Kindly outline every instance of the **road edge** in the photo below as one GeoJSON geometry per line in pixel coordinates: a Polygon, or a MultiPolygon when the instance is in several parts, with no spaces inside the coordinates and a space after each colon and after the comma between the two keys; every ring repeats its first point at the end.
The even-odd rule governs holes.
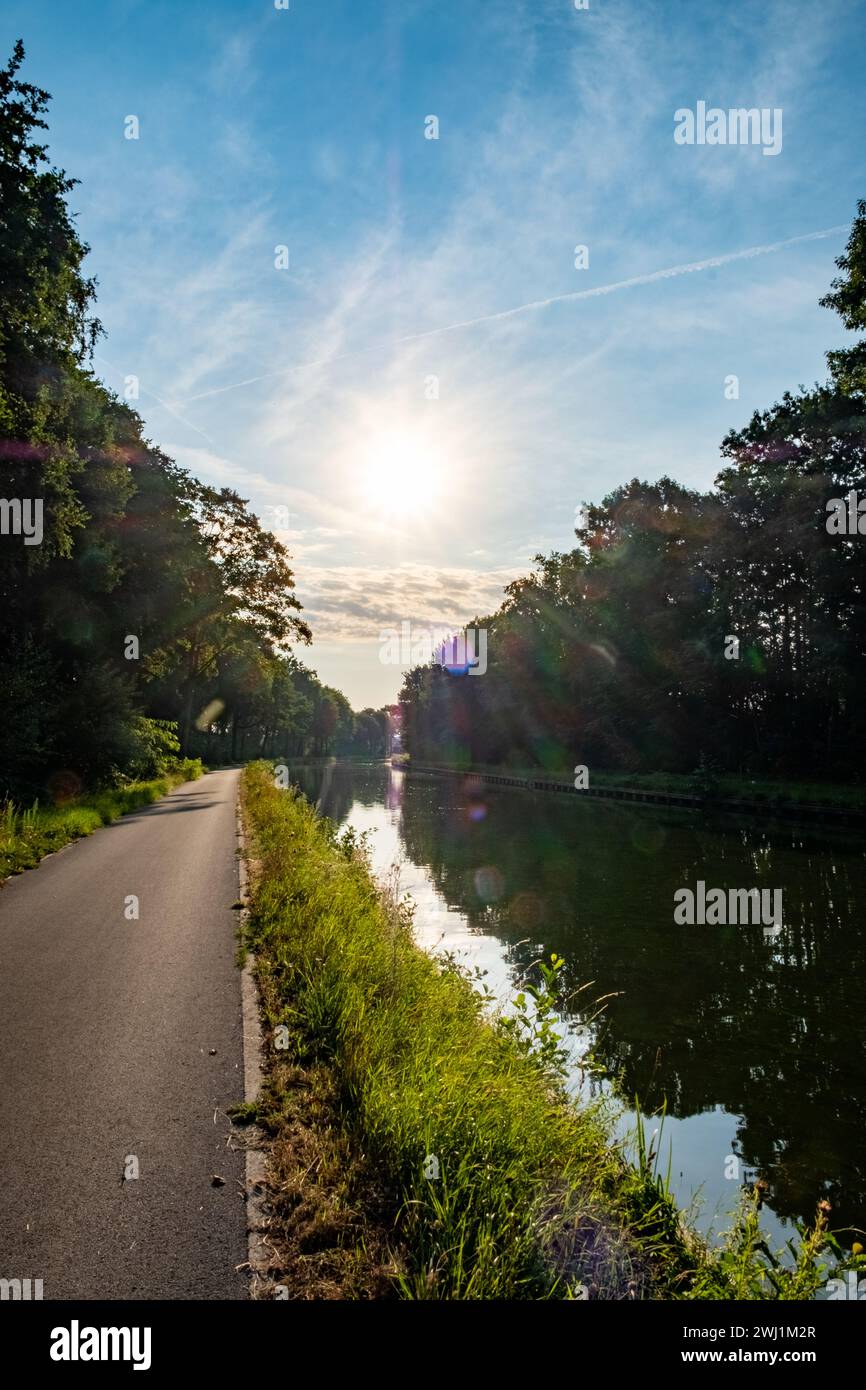
{"type": "MultiPolygon", "coordinates": [[[[262,1132],[255,1126],[248,1131],[245,1153],[245,1191],[247,1218],[248,1258],[251,1276],[249,1295],[252,1299],[262,1296],[270,1261],[270,1254],[264,1236],[268,1223],[266,1199],[267,1187],[267,1163],[262,1132]]],[[[255,956],[245,947],[241,976],[241,996],[243,1040],[244,1100],[248,1104],[258,1100],[264,1074],[264,1042],[261,1022],[260,999],[255,973],[255,956]]],[[[236,818],[238,881],[241,930],[245,929],[249,916],[247,845],[241,806],[242,770],[237,785],[235,810],[236,818]]]]}

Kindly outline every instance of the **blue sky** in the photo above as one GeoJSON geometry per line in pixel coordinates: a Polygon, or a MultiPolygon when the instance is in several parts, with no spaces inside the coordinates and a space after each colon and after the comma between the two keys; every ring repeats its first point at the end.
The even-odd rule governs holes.
{"type": "Polygon", "coordinates": [[[591,0],[588,12],[558,0],[293,0],[286,12],[267,0],[6,0],[0,26],[5,51],[19,35],[27,48],[26,76],[52,92],[50,155],[82,182],[72,196],[106,328],[95,369],[114,390],[136,375],[148,436],[202,479],[236,488],[289,544],[315,645],[300,655],[359,706],[395,698],[403,672],[378,660],[383,628],[463,622],[497,607],[502,587],[541,550],[571,548],[575,507],[635,475],[708,486],[718,470],[720,438],[784,391],[824,376],[823,352],[847,338],[834,314],[819,307],[847,233],[793,240],[850,224],[864,177],[866,0],[736,0],[728,4],[591,0]],[[716,107],[782,108],[782,151],[771,158],[756,145],[676,145],[673,113],[701,101],[716,107]],[[721,263],[592,295],[584,292],[715,259],[721,263]],[[123,138],[126,116],[139,117],[139,140],[123,138]],[[725,377],[739,377],[739,399],[725,399],[725,377]],[[428,115],[439,118],[439,140],[424,138],[428,115]],[[588,246],[589,268],[575,269],[577,244],[588,246]],[[288,247],[289,269],[275,268],[275,247],[288,247]],[[770,246],[765,254],[729,259],[734,253],[770,246]]]}

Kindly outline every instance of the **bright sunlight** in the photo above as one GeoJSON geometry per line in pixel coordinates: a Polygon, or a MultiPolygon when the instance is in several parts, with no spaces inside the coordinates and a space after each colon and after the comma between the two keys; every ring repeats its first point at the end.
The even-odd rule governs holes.
{"type": "Polygon", "coordinates": [[[443,482],[443,459],[440,451],[422,430],[395,428],[375,432],[365,447],[361,463],[362,483],[368,504],[383,513],[417,516],[433,505],[440,498],[443,482]]]}

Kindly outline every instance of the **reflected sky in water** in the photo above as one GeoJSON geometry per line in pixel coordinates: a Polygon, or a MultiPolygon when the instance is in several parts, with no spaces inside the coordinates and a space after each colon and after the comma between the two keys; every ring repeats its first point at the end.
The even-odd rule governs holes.
{"type": "MultiPolygon", "coordinates": [[[[409,774],[381,765],[293,769],[294,778],[325,815],[369,834],[373,868],[382,877],[398,872],[400,889],[414,898],[416,937],[426,949],[455,951],[464,965],[486,971],[485,983],[505,1005],[534,961],[554,950],[566,959],[568,989],[594,983],[576,998],[569,1023],[573,1089],[597,1092],[601,1083],[582,1075],[578,1061],[590,1045],[607,1078],[617,1077],[622,1096],[638,1096],[645,1113],[668,1103],[662,1135],[662,1167],[671,1155],[672,1186],[681,1205],[694,1208],[699,1228],[722,1230],[739,1188],[724,1172],[731,1154],[740,1159],[741,1181],[759,1174],[770,1186],[764,1226],[778,1238],[789,1236],[791,1218],[812,1219],[818,1198],[830,1198],[833,1228],[866,1227],[866,1045],[863,1027],[866,933],[860,908],[866,892],[866,861],[861,834],[790,824],[704,820],[690,813],[506,788],[483,788],[477,781],[409,774]],[[673,892],[702,880],[711,888],[782,888],[784,929],[775,942],[764,941],[761,926],[677,926],[673,920],[673,892]],[[588,1026],[595,999],[611,994],[601,1019],[588,1026]]],[[[633,1120],[628,1111],[619,1124],[624,1134],[633,1120]]]]}

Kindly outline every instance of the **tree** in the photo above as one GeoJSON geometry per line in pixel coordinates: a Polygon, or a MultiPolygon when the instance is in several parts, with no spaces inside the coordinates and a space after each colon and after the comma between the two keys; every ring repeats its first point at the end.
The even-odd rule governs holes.
{"type": "MultiPolygon", "coordinates": [[[[437,666],[417,667],[406,676],[401,701],[405,745],[417,760],[538,766],[564,773],[578,761],[602,769],[685,772],[710,765],[740,773],[860,776],[852,751],[866,732],[866,543],[861,535],[829,535],[826,509],[833,498],[866,497],[866,340],[828,353],[829,381],[791,394],[722,441],[724,466],[711,493],[694,492],[665,477],[652,484],[633,479],[587,510],[574,552],[536,557],[536,570],[508,586],[501,609],[476,623],[488,631],[488,672],[480,679],[456,679],[437,666]]],[[[866,203],[861,202],[832,290],[821,302],[837,311],[850,331],[866,328],[866,203]]]]}
{"type": "MultiPolygon", "coordinates": [[[[171,751],[165,725],[178,726],[183,753],[235,757],[248,747],[259,754],[282,739],[305,747],[323,687],[291,657],[292,644],[309,642],[288,553],[233,489],[204,486],[145,440],[138,414],[95,380],[89,358],[101,328],[92,311],[96,284],[81,269],[88,249],[76,231],[66,203],[75,181],[50,165],[41,138],[49,95],[18,76],[25,55],[20,41],[0,76],[0,471],[5,502],[42,504],[42,544],[25,545],[20,534],[0,534],[0,620],[7,678],[0,685],[0,796],[43,797],[59,771],[76,786],[113,780],[138,772],[171,751]]],[[[329,739],[346,727],[348,704],[334,691],[327,693],[335,724],[322,709],[319,738],[329,739]]]]}

